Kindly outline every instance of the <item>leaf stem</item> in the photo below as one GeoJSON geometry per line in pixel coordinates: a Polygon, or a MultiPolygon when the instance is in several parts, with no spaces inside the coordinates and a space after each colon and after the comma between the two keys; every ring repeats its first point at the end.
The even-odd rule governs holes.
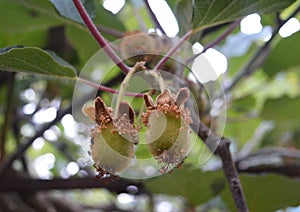
{"type": "Polygon", "coordinates": [[[254,72],[257,68],[263,64],[269,52],[269,48],[271,44],[274,39],[278,34],[280,29],[284,24],[298,13],[300,12],[300,5],[289,17],[279,23],[273,32],[271,37],[262,47],[258,49],[242,70],[236,76],[229,85],[225,87],[225,92],[227,92],[233,89],[240,81],[242,79],[246,76],[248,76],[254,72]]]}
{"type": "Polygon", "coordinates": [[[114,62],[125,74],[129,72],[130,69],[120,58],[113,50],[110,46],[109,44],[99,31],[89,16],[86,10],[80,0],[73,0],[73,2],[84,22],[90,32],[98,43],[103,49],[107,54],[114,62]]]}
{"type": "Polygon", "coordinates": [[[171,48],[164,56],[156,65],[153,70],[158,71],[161,69],[168,60],[175,52],[194,32],[195,31],[191,30],[189,31],[182,37],[180,41],[171,48]]]}
{"type": "Polygon", "coordinates": [[[218,37],[210,43],[205,46],[201,52],[194,55],[190,58],[187,61],[186,59],[186,64],[190,63],[191,62],[196,58],[207,51],[210,47],[211,48],[219,43],[227,37],[240,23],[241,20],[236,20],[238,21],[235,21],[229,26],[227,30],[226,30],[218,37]]]}
{"type": "Polygon", "coordinates": [[[166,34],[164,30],[160,24],[158,20],[151,7],[150,6],[149,2],[148,0],[144,0],[144,4],[145,4],[149,14],[151,17],[153,21],[156,26],[156,28],[160,30],[162,34],[166,34]]]}
{"type": "Polygon", "coordinates": [[[97,28],[98,30],[105,33],[113,36],[118,38],[122,38],[124,37],[124,33],[115,29],[102,25],[99,25],[98,23],[97,28]]]}
{"type": "Polygon", "coordinates": [[[123,99],[124,93],[125,95],[125,90],[128,85],[129,82],[133,75],[136,71],[141,69],[145,69],[144,64],[145,66],[145,62],[143,61],[141,62],[137,62],[134,66],[128,73],[121,84],[118,94],[118,96],[115,111],[114,118],[117,119],[119,109],[121,102],[123,99]]]}
{"type": "MultiPolygon", "coordinates": [[[[217,136],[210,132],[210,129],[205,126],[197,117],[197,115],[192,115],[193,119],[193,123],[191,127],[198,136],[206,145],[210,150],[214,154],[219,156],[222,160],[222,164],[223,172],[227,180],[237,211],[242,212],[247,212],[249,211],[246,200],[244,195],[242,186],[239,177],[238,173],[229,148],[230,144],[230,140],[226,138],[217,136]],[[216,150],[210,148],[210,147],[207,143],[208,139],[211,142],[218,142],[219,144],[216,150]]],[[[195,113],[195,110],[190,112],[195,113]]]]}
{"type": "MultiPolygon", "coordinates": [[[[82,78],[81,77],[77,77],[77,80],[88,85],[98,89],[104,91],[115,94],[117,94],[120,92],[116,90],[109,87],[103,86],[105,85],[100,85],[96,83],[90,81],[82,78]]],[[[123,95],[137,97],[143,97],[143,94],[134,93],[130,92],[124,92],[123,95]]]]}
{"type": "Polygon", "coordinates": [[[151,71],[147,71],[147,75],[148,74],[154,77],[157,81],[159,85],[160,90],[163,92],[166,88],[166,86],[163,78],[160,73],[156,72],[157,71],[149,70],[151,71]]]}

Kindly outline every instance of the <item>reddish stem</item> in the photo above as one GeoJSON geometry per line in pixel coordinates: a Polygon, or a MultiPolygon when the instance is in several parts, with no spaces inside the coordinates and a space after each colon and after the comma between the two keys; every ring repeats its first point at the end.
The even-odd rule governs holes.
{"type": "Polygon", "coordinates": [[[192,57],[186,61],[186,65],[187,64],[191,62],[196,58],[207,51],[210,48],[216,45],[226,38],[240,23],[241,20],[236,20],[238,21],[233,22],[226,31],[225,31],[218,37],[210,43],[204,47],[202,51],[200,53],[196,54],[192,57]]]}
{"type": "Polygon", "coordinates": [[[130,69],[120,58],[113,50],[110,46],[109,44],[98,30],[97,28],[89,16],[86,10],[80,0],[73,0],[73,2],[84,22],[90,32],[98,43],[104,50],[107,54],[114,62],[125,74],[129,72],[130,69]]]}
{"type": "MultiPolygon", "coordinates": [[[[78,80],[86,84],[96,88],[100,90],[101,90],[111,93],[117,94],[120,92],[116,90],[102,85],[97,84],[88,80],[78,77],[77,78],[78,80]]],[[[124,92],[124,95],[128,96],[139,97],[143,97],[144,95],[145,94],[141,94],[129,92],[124,92]]]]}
{"type": "Polygon", "coordinates": [[[156,65],[154,68],[154,70],[160,70],[168,60],[182,44],[193,34],[193,30],[191,30],[187,32],[178,43],[171,48],[164,56],[156,65]]]}
{"type": "Polygon", "coordinates": [[[97,28],[100,31],[107,34],[114,36],[118,38],[122,38],[124,37],[124,33],[115,29],[102,25],[98,25],[97,28]]]}
{"type": "Polygon", "coordinates": [[[164,30],[160,24],[157,18],[149,4],[148,0],[144,0],[144,2],[149,13],[153,21],[158,29],[164,34],[166,34],[164,30]]]}

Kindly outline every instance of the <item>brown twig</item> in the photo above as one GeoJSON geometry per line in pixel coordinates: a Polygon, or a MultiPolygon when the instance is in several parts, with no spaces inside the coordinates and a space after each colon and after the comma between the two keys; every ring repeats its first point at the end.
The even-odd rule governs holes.
{"type": "Polygon", "coordinates": [[[230,190],[236,206],[239,212],[244,212],[249,211],[243,191],[242,187],[235,164],[233,161],[232,156],[230,152],[229,145],[230,147],[230,142],[228,139],[222,138],[219,145],[216,153],[218,154],[222,161],[222,166],[224,174],[225,175],[229,185],[230,190]]]}
{"type": "Polygon", "coordinates": [[[239,172],[256,173],[266,173],[270,172],[282,174],[288,176],[300,177],[300,165],[296,163],[300,160],[300,150],[290,148],[276,147],[265,147],[254,152],[248,155],[240,157],[236,157],[235,161],[239,172]],[[264,161],[272,161],[272,157],[278,159],[279,157],[281,161],[279,163],[278,161],[274,163],[270,162],[265,165],[264,161]],[[252,164],[251,161],[261,161],[261,163],[252,164]]]}
{"type": "Polygon", "coordinates": [[[230,142],[227,138],[217,136],[211,133],[209,129],[198,119],[196,115],[192,115],[193,119],[192,129],[197,133],[199,137],[214,154],[219,156],[222,160],[222,164],[223,172],[228,182],[231,193],[235,203],[236,208],[240,212],[247,212],[248,210],[247,203],[244,195],[242,186],[233,159],[229,148],[230,142]],[[210,146],[211,143],[218,144],[217,148],[215,149],[210,146]],[[208,139],[210,144],[207,143],[208,139]]]}
{"type": "Polygon", "coordinates": [[[279,166],[259,166],[249,167],[245,169],[241,168],[239,168],[239,162],[237,166],[238,167],[238,171],[244,173],[260,174],[263,173],[274,173],[284,175],[290,177],[300,177],[300,165],[296,165],[294,164],[292,165],[286,164],[279,166]]]}
{"type": "Polygon", "coordinates": [[[52,189],[59,190],[78,189],[101,188],[105,188],[113,192],[118,193],[130,193],[129,186],[134,186],[137,190],[136,192],[131,194],[138,195],[147,193],[142,183],[136,182],[121,178],[109,183],[95,178],[87,177],[85,178],[76,178],[64,179],[58,178],[50,180],[32,179],[17,179],[13,178],[5,179],[0,181],[0,191],[14,191],[20,193],[33,193],[38,191],[47,190],[54,190],[52,189]]]}

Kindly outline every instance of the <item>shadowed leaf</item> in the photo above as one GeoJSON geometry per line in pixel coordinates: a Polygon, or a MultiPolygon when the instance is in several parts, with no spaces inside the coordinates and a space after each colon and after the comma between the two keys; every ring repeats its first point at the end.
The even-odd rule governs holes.
{"type": "Polygon", "coordinates": [[[167,174],[150,180],[145,183],[147,188],[150,192],[171,195],[181,195],[186,199],[188,203],[193,205],[197,205],[206,201],[215,196],[219,191],[223,189],[225,183],[222,172],[205,172],[203,173],[200,169],[196,169],[189,166],[184,166],[183,169],[178,170],[174,170],[173,174],[167,174]]]}
{"type": "Polygon", "coordinates": [[[242,0],[244,1],[238,0],[225,0],[221,1],[213,0],[196,0],[194,7],[193,20],[193,24],[194,28],[198,28],[200,29],[215,25],[216,25],[232,21],[254,13],[259,13],[259,14],[278,11],[288,6],[295,1],[291,0],[242,0]]]}
{"type": "Polygon", "coordinates": [[[299,98],[295,98],[295,99],[285,96],[277,99],[269,99],[265,102],[264,107],[262,111],[261,116],[266,119],[269,119],[277,121],[294,121],[298,122],[300,119],[300,115],[299,111],[300,105],[300,100],[299,98]]]}
{"type": "Polygon", "coordinates": [[[288,37],[283,39],[279,41],[272,51],[271,51],[264,64],[263,67],[264,72],[270,76],[274,76],[277,73],[281,71],[285,71],[287,69],[295,66],[300,67],[300,59],[299,61],[300,50],[299,45],[294,45],[300,43],[300,32],[298,32],[288,37]],[[285,53],[290,52],[292,53],[287,54],[285,53]]]}
{"type": "Polygon", "coordinates": [[[25,47],[21,48],[12,48],[5,51],[0,51],[0,70],[19,72],[29,73],[36,74],[42,74],[54,76],[67,77],[76,77],[76,72],[74,68],[65,61],[52,52],[48,52],[36,47],[25,47]]]}
{"type": "MultiPolygon", "coordinates": [[[[274,211],[277,209],[284,208],[288,206],[293,206],[299,205],[300,187],[300,181],[290,179],[286,177],[271,174],[264,176],[257,176],[241,175],[240,177],[247,202],[249,207],[249,211],[274,211]]],[[[228,188],[222,192],[222,197],[232,211],[236,210],[235,209],[234,204],[228,188]]]]}

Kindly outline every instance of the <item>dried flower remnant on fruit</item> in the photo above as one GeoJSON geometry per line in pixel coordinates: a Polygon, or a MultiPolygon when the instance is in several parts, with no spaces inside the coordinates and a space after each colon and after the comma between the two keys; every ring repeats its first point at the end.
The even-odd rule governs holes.
{"type": "Polygon", "coordinates": [[[127,168],[132,162],[134,158],[134,145],[138,143],[138,132],[134,125],[134,111],[128,103],[122,102],[119,107],[117,119],[112,118],[114,113],[113,109],[111,107],[107,107],[104,102],[99,96],[95,100],[95,106],[83,106],[83,113],[95,122],[95,127],[91,131],[91,136],[92,136],[90,153],[94,162],[94,166],[98,173],[97,177],[106,180],[116,178],[117,174],[127,168]]]}
{"type": "Polygon", "coordinates": [[[189,126],[192,122],[189,109],[184,107],[184,104],[189,97],[189,91],[186,87],[179,90],[176,96],[173,96],[169,90],[167,89],[156,98],[156,106],[149,95],[144,95],[144,99],[147,109],[142,118],[143,122],[147,127],[146,137],[149,150],[161,166],[160,172],[163,173],[168,172],[171,168],[180,166],[187,155],[187,151],[190,144],[190,137],[191,131],[189,126]]]}

